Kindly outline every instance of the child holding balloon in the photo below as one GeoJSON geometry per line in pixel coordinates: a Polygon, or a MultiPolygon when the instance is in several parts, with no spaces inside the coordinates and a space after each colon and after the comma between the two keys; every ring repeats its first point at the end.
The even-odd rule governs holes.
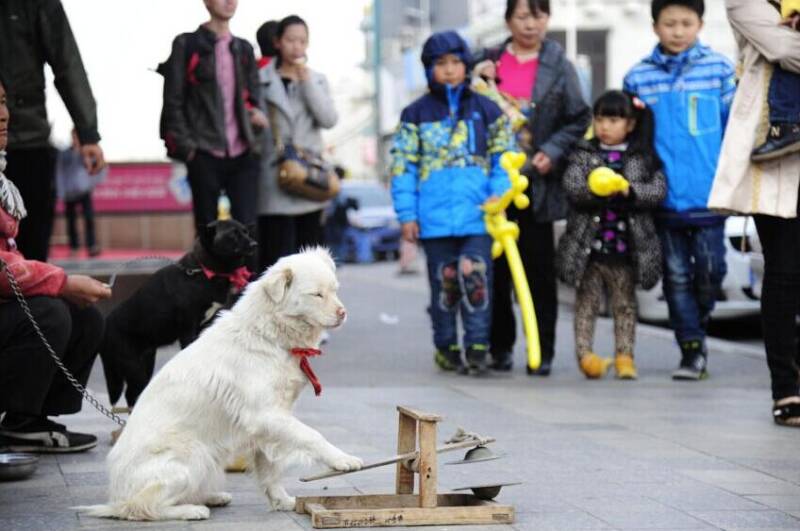
{"type": "Polygon", "coordinates": [[[636,317],[635,286],[650,289],[660,280],[662,268],[661,250],[655,227],[652,211],[659,207],[666,194],[666,181],[653,142],[653,114],[640,99],[622,91],[608,91],[594,103],[594,139],[579,141],[571,155],[564,177],[564,185],[570,204],[566,231],[558,245],[557,266],[561,279],[576,288],[574,328],[579,369],[590,379],[602,378],[612,363],[611,359],[601,357],[593,351],[594,325],[606,291],[609,295],[611,312],[614,318],[615,358],[613,362],[617,378],[636,379],[637,372],[633,357],[636,317]]]}
{"type": "Polygon", "coordinates": [[[431,35],[422,48],[422,60],[429,83],[429,91],[403,110],[392,148],[392,196],[404,240],[411,242],[421,241],[425,251],[431,294],[428,310],[432,320],[435,364],[444,370],[454,370],[464,374],[482,375],[488,371],[488,361],[492,274],[491,243],[480,207],[509,188],[509,177],[499,164],[500,156],[513,148],[510,123],[498,106],[489,99],[470,90],[466,66],[472,62],[468,45],[456,32],[448,31],[431,35]],[[459,316],[463,327],[464,360],[457,333],[459,316]]]}

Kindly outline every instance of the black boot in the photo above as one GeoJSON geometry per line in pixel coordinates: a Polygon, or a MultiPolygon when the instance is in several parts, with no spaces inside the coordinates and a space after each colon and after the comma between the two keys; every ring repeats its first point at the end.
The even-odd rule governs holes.
{"type": "Polygon", "coordinates": [[[513,353],[510,351],[505,351],[497,353],[492,352],[492,360],[490,364],[490,369],[500,372],[510,372],[513,368],[513,353]]]}
{"type": "Polygon", "coordinates": [[[751,160],[755,162],[761,162],[768,161],[783,157],[790,154],[800,152],[800,123],[772,123],[769,132],[766,142],[755,149],[751,155],[751,160]]]}
{"type": "Polygon", "coordinates": [[[533,376],[549,377],[552,367],[552,359],[541,359],[540,366],[536,369],[534,369],[529,366],[526,367],[527,374],[533,376]]]}

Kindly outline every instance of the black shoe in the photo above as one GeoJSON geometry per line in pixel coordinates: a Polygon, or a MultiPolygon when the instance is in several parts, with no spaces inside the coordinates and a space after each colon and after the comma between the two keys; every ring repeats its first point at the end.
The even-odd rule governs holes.
{"type": "Polygon", "coordinates": [[[534,369],[529,366],[526,367],[527,373],[528,375],[545,377],[549,376],[551,372],[552,360],[542,360],[538,369],[534,369]]]}
{"type": "Polygon", "coordinates": [[[457,371],[461,372],[463,365],[461,358],[461,351],[459,345],[452,345],[446,349],[437,349],[434,359],[435,363],[441,370],[448,371],[457,371]]]}
{"type": "Polygon", "coordinates": [[[698,340],[684,342],[681,346],[682,354],[682,359],[679,368],[672,373],[672,380],[693,381],[703,380],[708,378],[707,365],[707,354],[703,342],[698,340]]]}
{"type": "Polygon", "coordinates": [[[471,374],[477,376],[481,376],[487,374],[488,370],[487,358],[488,350],[487,346],[482,344],[475,344],[467,348],[466,353],[466,366],[462,366],[459,372],[463,374],[471,374]]]}
{"type": "Polygon", "coordinates": [[[8,427],[5,418],[0,429],[0,447],[10,452],[57,453],[72,453],[85,451],[97,446],[97,438],[89,434],[75,433],[67,431],[65,426],[43,418],[31,421],[17,427],[8,427]]]}
{"type": "Polygon", "coordinates": [[[765,143],[755,148],[751,155],[751,160],[755,162],[762,162],[777,159],[793,153],[800,152],[800,123],[777,123],[771,125],[767,139],[765,143]]]}
{"type": "Polygon", "coordinates": [[[511,351],[507,351],[500,353],[496,354],[492,354],[492,360],[489,366],[491,369],[500,372],[508,372],[512,371],[513,367],[513,355],[511,351]]]}

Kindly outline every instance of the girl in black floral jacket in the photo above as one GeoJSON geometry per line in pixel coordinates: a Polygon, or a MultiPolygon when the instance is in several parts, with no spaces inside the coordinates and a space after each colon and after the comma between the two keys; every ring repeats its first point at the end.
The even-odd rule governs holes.
{"type": "Polygon", "coordinates": [[[636,316],[635,287],[652,288],[661,277],[661,250],[652,215],[665,197],[666,181],[653,146],[653,116],[642,100],[620,91],[609,91],[598,99],[593,108],[595,139],[578,143],[570,157],[563,184],[570,203],[566,232],[558,243],[557,268],[562,280],[577,288],[575,310],[575,340],[579,366],[588,379],[603,377],[612,361],[607,358],[602,358],[592,351],[594,325],[605,291],[609,293],[610,305],[614,320],[616,351],[614,363],[617,377],[623,379],[636,379],[637,373],[633,358],[636,316]]]}

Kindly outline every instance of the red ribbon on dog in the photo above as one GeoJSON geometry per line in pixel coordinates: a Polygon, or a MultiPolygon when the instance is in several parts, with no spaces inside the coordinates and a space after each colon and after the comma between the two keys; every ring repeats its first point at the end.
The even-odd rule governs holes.
{"type": "Polygon", "coordinates": [[[300,357],[300,367],[312,385],[316,396],[320,395],[322,391],[322,386],[312,369],[308,360],[308,357],[321,355],[321,351],[319,349],[309,348],[292,348],[290,351],[292,355],[300,357]]]}
{"type": "Polygon", "coordinates": [[[216,277],[220,277],[227,278],[234,287],[240,292],[247,284],[252,274],[245,266],[240,267],[229,273],[221,273],[210,270],[202,264],[200,264],[204,275],[209,279],[216,277]]]}

